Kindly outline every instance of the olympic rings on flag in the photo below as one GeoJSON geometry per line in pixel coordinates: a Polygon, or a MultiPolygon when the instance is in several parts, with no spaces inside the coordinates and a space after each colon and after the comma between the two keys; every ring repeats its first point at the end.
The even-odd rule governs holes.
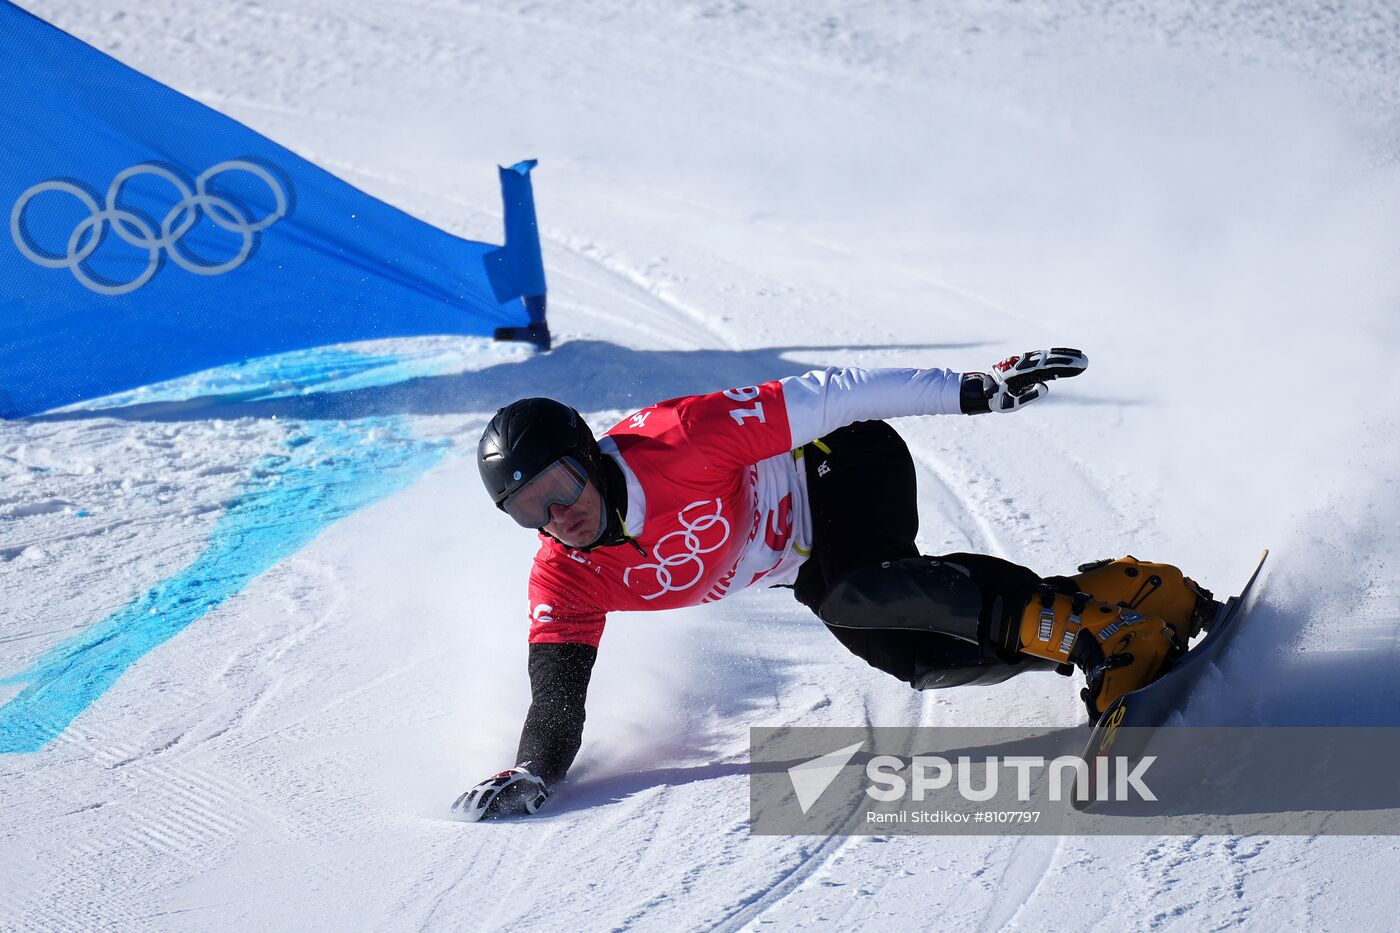
{"type": "Polygon", "coordinates": [[[55,179],[34,185],[17,198],[11,213],[10,232],[15,245],[28,260],[44,268],[68,269],[82,286],[102,295],[122,295],[135,291],[147,283],[160,268],[162,253],[186,271],[203,276],[221,275],[241,266],[253,252],[257,235],[288,214],[288,196],[271,171],[245,160],[228,160],[206,170],[195,179],[193,190],[178,174],[158,164],[141,163],[120,171],[109,185],[104,205],[77,184],[55,179]],[[78,222],[68,239],[64,255],[48,255],[30,240],[23,223],[24,212],[34,198],[46,192],[60,192],[76,198],[90,214],[78,222]],[[105,241],[109,228],[120,240],[149,254],[145,268],[128,283],[112,283],[98,279],[83,265],[105,241]],[[168,183],[179,197],[155,230],[150,221],[118,204],[123,184],[138,175],[150,175],[168,183]],[[224,172],[246,172],[265,184],[274,198],[274,209],[261,219],[248,218],[237,203],[209,191],[209,184],[224,172]],[[200,220],[201,212],[214,224],[242,239],[236,254],[226,261],[211,264],[190,256],[180,248],[180,241],[200,220]]]}

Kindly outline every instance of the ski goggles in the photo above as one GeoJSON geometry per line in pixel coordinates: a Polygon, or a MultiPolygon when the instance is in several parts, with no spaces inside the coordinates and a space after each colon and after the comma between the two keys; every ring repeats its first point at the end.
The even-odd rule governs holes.
{"type": "Polygon", "coordinates": [[[565,457],[554,462],[529,480],[504,500],[500,506],[511,518],[523,527],[541,529],[551,521],[549,510],[554,505],[571,506],[579,500],[586,486],[587,475],[582,466],[572,457],[565,457]]]}

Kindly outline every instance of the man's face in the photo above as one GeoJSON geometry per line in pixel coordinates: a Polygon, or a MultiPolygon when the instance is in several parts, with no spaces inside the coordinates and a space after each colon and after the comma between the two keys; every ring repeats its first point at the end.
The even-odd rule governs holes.
{"type": "Polygon", "coordinates": [[[544,531],[566,546],[573,547],[584,547],[593,543],[602,531],[603,521],[601,494],[591,481],[587,481],[579,498],[570,506],[556,504],[549,507],[550,522],[543,527],[544,531]]]}

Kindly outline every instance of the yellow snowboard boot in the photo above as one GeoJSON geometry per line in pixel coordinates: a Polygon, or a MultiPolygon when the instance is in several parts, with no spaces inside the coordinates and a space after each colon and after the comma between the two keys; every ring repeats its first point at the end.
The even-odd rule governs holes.
{"type": "Polygon", "coordinates": [[[1174,565],[1140,561],[1131,555],[1117,560],[1104,560],[1082,565],[1078,574],[1068,578],[1079,592],[1086,593],[1103,602],[1123,606],[1145,615],[1155,615],[1172,625],[1188,641],[1213,622],[1221,604],[1213,599],[1212,593],[1185,575],[1174,565]]]}
{"type": "MultiPolygon", "coordinates": [[[[1154,681],[1169,669],[1185,651],[1189,629],[1180,621],[1176,625],[1157,615],[1147,615],[1121,605],[1113,605],[1082,592],[1067,595],[1048,586],[1023,609],[1018,634],[1020,652],[1077,667],[1086,675],[1086,686],[1081,693],[1092,721],[1097,721],[1109,705],[1120,696],[1154,681]]],[[[1189,611],[1184,622],[1189,624],[1189,611]]]]}

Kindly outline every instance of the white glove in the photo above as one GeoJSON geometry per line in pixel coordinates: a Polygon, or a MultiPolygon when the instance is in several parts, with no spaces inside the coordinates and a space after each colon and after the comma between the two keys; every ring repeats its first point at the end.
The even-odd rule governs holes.
{"type": "Polygon", "coordinates": [[[542,779],[525,769],[525,764],[500,772],[461,795],[453,804],[452,810],[466,820],[475,822],[485,818],[536,813],[548,798],[548,791],[542,779]]]}
{"type": "Polygon", "coordinates": [[[990,374],[976,372],[963,374],[961,407],[965,414],[977,414],[989,412],[1012,412],[1047,395],[1049,390],[1046,383],[1051,380],[1076,376],[1088,368],[1087,356],[1076,348],[1053,348],[1049,350],[1035,350],[1009,357],[995,364],[990,374]]]}

